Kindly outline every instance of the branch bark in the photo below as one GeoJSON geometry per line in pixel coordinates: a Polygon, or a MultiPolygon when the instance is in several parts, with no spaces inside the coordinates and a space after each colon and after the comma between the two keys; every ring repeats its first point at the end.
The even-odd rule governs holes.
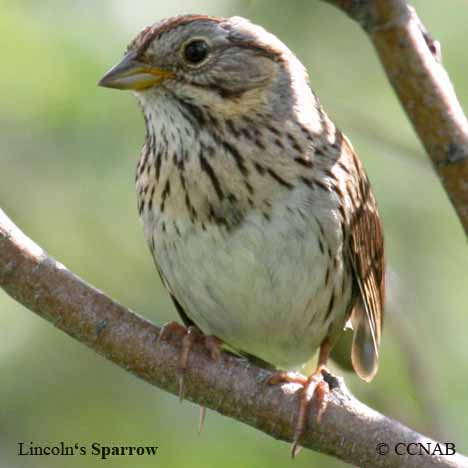
{"type": "MultiPolygon", "coordinates": [[[[13,298],[63,331],[129,372],[166,391],[177,394],[177,370],[181,347],[181,336],[166,335],[159,341],[161,329],[111,299],[76,276],[23,234],[0,209],[0,286],[13,298]]],[[[333,379],[334,386],[328,407],[319,425],[313,423],[313,414],[304,436],[302,446],[337,457],[347,462],[366,467],[468,467],[468,459],[457,454],[445,456],[446,448],[444,444],[434,456],[410,456],[403,451],[408,444],[415,443],[431,444],[433,450],[436,442],[373,410],[357,400],[347,389],[341,379],[333,379]],[[379,454],[387,447],[389,451],[384,455],[379,454]]],[[[298,411],[298,386],[290,384],[275,387],[265,383],[271,372],[255,366],[243,359],[224,353],[219,362],[214,362],[203,348],[195,344],[190,356],[190,364],[185,379],[185,394],[187,399],[254,427],[277,439],[291,443],[298,411]]]]}
{"type": "Polygon", "coordinates": [[[438,43],[432,39],[418,17],[414,9],[408,5],[407,0],[322,0],[338,7],[359,23],[368,34],[377,52],[388,78],[419,137],[454,207],[467,235],[468,235],[468,122],[459,103],[449,78],[441,63],[438,43]]]}

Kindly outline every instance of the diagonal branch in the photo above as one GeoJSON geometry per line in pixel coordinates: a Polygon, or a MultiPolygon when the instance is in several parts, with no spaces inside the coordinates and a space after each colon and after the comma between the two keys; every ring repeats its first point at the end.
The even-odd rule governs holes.
{"type": "MultiPolygon", "coordinates": [[[[177,394],[177,368],[181,346],[181,337],[168,335],[158,343],[160,329],[111,299],[100,291],[87,284],[51,257],[17,228],[1,209],[0,211],[0,286],[12,297],[63,331],[126,370],[154,385],[172,393],[177,394]]],[[[329,405],[319,425],[309,423],[303,441],[303,446],[329,454],[356,465],[370,467],[468,467],[468,459],[458,455],[442,456],[448,451],[443,443],[434,456],[418,456],[400,455],[396,452],[405,453],[405,444],[416,443],[431,444],[432,450],[438,447],[435,442],[380,414],[355,399],[349,392],[340,379],[336,379],[329,405]],[[381,456],[378,450],[386,450],[382,444],[388,444],[389,453],[381,456]]],[[[203,348],[194,345],[185,381],[186,387],[185,395],[188,399],[252,426],[278,439],[292,442],[298,406],[297,385],[271,386],[264,383],[271,373],[244,360],[224,353],[219,362],[214,362],[203,348]]]]}
{"type": "Polygon", "coordinates": [[[458,101],[451,82],[440,61],[438,43],[431,38],[422,24],[413,8],[409,6],[406,0],[322,0],[340,8],[359,23],[368,34],[377,52],[388,77],[398,97],[428,154],[465,230],[468,236],[468,122],[458,101]]]}

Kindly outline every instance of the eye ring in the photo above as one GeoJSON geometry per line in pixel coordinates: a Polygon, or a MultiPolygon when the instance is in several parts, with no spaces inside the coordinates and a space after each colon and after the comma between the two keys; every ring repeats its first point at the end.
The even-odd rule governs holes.
{"type": "Polygon", "coordinates": [[[201,38],[190,39],[187,43],[185,43],[182,49],[182,55],[185,61],[189,65],[194,66],[198,66],[207,60],[210,51],[210,47],[206,40],[201,38]]]}

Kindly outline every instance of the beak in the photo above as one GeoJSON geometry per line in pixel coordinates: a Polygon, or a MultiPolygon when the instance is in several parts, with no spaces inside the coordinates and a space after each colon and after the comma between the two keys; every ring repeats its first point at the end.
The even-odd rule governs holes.
{"type": "Polygon", "coordinates": [[[135,52],[129,52],[121,62],[108,71],[98,83],[99,86],[124,90],[144,90],[159,84],[165,79],[175,76],[174,72],[169,71],[152,67],[138,60],[135,52]]]}

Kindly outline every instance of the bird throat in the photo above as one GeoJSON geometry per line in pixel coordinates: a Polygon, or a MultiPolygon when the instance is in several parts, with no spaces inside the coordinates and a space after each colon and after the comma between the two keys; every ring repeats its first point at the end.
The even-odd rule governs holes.
{"type": "Polygon", "coordinates": [[[144,220],[159,221],[165,226],[172,224],[180,230],[186,225],[198,226],[203,231],[211,224],[223,227],[229,231],[236,229],[243,221],[248,210],[255,206],[255,192],[253,184],[250,163],[234,135],[225,134],[229,124],[234,131],[234,121],[224,122],[192,102],[177,99],[172,95],[160,95],[157,100],[153,97],[141,99],[146,127],[146,138],[137,167],[136,181],[139,213],[144,220]]]}

